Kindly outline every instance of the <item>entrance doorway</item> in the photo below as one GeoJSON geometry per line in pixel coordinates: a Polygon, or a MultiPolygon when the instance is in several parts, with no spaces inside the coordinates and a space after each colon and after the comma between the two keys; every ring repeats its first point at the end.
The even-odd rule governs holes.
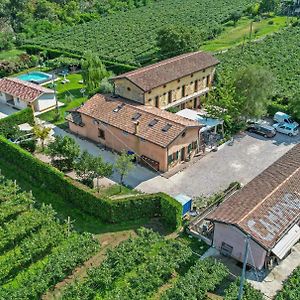
{"type": "Polygon", "coordinates": [[[182,148],[181,151],[181,161],[184,161],[185,159],[185,148],[182,148]]]}

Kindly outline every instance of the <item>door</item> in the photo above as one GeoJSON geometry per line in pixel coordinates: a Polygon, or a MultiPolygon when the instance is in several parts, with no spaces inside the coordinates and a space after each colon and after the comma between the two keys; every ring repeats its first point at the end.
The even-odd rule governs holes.
{"type": "Polygon", "coordinates": [[[220,252],[222,255],[230,257],[232,253],[233,249],[234,248],[230,245],[224,242],[223,241],[221,247],[220,252]]]}
{"type": "Polygon", "coordinates": [[[181,161],[184,161],[185,159],[185,148],[182,148],[181,151],[181,161]]]}

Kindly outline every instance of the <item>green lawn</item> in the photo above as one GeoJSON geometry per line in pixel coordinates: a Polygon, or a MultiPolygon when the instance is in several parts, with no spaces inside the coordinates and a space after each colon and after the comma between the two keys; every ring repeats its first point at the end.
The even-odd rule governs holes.
{"type": "Polygon", "coordinates": [[[0,60],[15,61],[20,57],[18,56],[24,53],[24,51],[23,50],[13,49],[12,50],[2,51],[0,51],[0,60]]]}
{"type": "MultiPolygon", "coordinates": [[[[56,82],[57,96],[59,102],[63,102],[65,105],[59,108],[59,118],[56,117],[56,111],[54,110],[45,113],[39,116],[42,119],[63,127],[65,122],[65,118],[67,111],[71,109],[79,106],[88,99],[86,96],[84,98],[80,90],[84,88],[84,85],[79,83],[82,78],[81,74],[71,74],[65,77],[71,82],[63,84],[60,82],[64,79],[62,78],[56,82]],[[69,96],[73,100],[68,99],[69,96]]],[[[50,83],[47,87],[53,88],[50,83]]]]}
{"type": "Polygon", "coordinates": [[[136,195],[140,194],[140,192],[136,190],[132,189],[128,187],[117,184],[115,184],[105,188],[101,188],[99,192],[99,197],[105,197],[120,196],[131,195],[136,195]]]}
{"type": "MultiPolygon", "coordinates": [[[[251,21],[248,17],[244,17],[238,21],[237,25],[234,27],[231,22],[225,25],[225,29],[223,33],[215,39],[207,42],[201,48],[201,50],[208,51],[219,51],[223,50],[242,44],[246,37],[247,42],[249,40],[250,26],[251,21]]],[[[277,17],[265,19],[258,22],[253,22],[253,32],[252,39],[255,40],[262,38],[265,36],[276,32],[287,25],[287,20],[290,21],[287,17],[279,16],[275,16],[277,17]],[[271,20],[274,24],[269,24],[271,20]]]]}

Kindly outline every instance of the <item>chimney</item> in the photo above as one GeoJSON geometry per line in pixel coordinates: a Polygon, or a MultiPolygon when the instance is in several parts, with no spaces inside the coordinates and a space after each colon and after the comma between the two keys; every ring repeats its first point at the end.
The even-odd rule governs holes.
{"type": "Polygon", "coordinates": [[[140,122],[139,121],[135,121],[134,124],[135,129],[134,133],[137,134],[139,131],[139,126],[140,122]]]}

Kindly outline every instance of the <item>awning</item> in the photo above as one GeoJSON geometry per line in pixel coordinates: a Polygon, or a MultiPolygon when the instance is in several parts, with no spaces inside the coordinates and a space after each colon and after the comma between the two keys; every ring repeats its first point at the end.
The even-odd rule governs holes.
{"type": "Polygon", "coordinates": [[[293,226],[289,231],[275,246],[272,250],[273,253],[280,259],[282,259],[288,252],[293,246],[293,245],[297,243],[300,238],[300,228],[297,224],[293,226]]]}

